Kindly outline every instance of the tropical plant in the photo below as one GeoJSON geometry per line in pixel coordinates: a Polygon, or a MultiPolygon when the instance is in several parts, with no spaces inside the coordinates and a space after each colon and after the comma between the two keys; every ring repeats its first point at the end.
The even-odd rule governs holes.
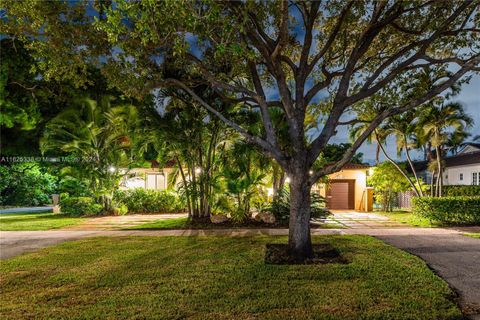
{"type": "Polygon", "coordinates": [[[466,137],[466,130],[473,124],[473,120],[469,115],[465,113],[463,106],[459,103],[447,103],[439,106],[431,105],[422,113],[418,122],[418,127],[424,134],[424,139],[428,140],[435,151],[434,155],[430,160],[435,159],[436,165],[436,173],[435,196],[442,196],[443,178],[443,165],[442,158],[446,151],[446,146],[453,135],[466,137]]]}
{"type": "Polygon", "coordinates": [[[376,201],[380,203],[383,211],[392,211],[397,197],[397,193],[408,190],[409,183],[403,174],[399,171],[395,165],[390,162],[384,162],[375,167],[371,176],[369,176],[367,182],[374,188],[376,201]]]}
{"type": "Polygon", "coordinates": [[[103,206],[105,211],[110,213],[113,209],[112,202],[113,191],[117,189],[122,174],[119,168],[126,167],[132,162],[131,145],[130,141],[136,125],[136,110],[134,106],[125,103],[112,106],[113,98],[109,97],[104,97],[98,102],[89,99],[85,99],[65,110],[47,124],[42,138],[40,142],[42,152],[46,153],[61,152],[73,156],[72,164],[68,167],[70,174],[80,179],[88,179],[89,185],[93,195],[103,206]]]}
{"type": "Polygon", "coordinates": [[[270,161],[242,139],[237,139],[229,149],[224,153],[222,164],[221,175],[224,180],[225,191],[231,201],[235,204],[233,209],[232,216],[236,221],[243,221],[250,216],[250,211],[253,197],[262,193],[262,189],[266,175],[265,173],[269,167],[270,161]]]}
{"type": "MultiPolygon", "coordinates": [[[[263,209],[263,211],[271,212],[275,215],[276,219],[282,223],[288,222],[290,218],[290,196],[288,188],[285,188],[280,191],[273,199],[270,205],[263,209]]],[[[331,213],[326,207],[326,200],[321,196],[313,192],[310,196],[311,202],[310,200],[311,206],[312,218],[323,219],[330,215],[331,213]]]]}

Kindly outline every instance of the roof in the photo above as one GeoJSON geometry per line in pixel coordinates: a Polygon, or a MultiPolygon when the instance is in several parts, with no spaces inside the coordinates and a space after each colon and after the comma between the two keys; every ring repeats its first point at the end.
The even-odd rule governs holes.
{"type": "Polygon", "coordinates": [[[353,169],[366,169],[371,167],[370,165],[366,164],[348,163],[342,167],[342,170],[353,169]]]}
{"type": "Polygon", "coordinates": [[[459,154],[469,153],[476,152],[480,152],[480,143],[476,143],[468,142],[470,143],[465,143],[463,147],[460,151],[459,154]]]}
{"type": "MultiPolygon", "coordinates": [[[[480,164],[480,152],[471,152],[469,153],[459,154],[457,155],[443,158],[444,163],[446,168],[453,167],[468,165],[476,164],[480,164]]],[[[417,161],[413,163],[417,171],[422,171],[427,169],[428,165],[428,161],[417,161]]]]}

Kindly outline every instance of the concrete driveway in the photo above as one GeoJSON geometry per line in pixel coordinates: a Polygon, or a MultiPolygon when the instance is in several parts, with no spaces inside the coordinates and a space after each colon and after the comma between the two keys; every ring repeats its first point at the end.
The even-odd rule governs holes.
{"type": "Polygon", "coordinates": [[[459,294],[460,304],[465,315],[469,316],[470,319],[480,320],[480,239],[473,238],[461,235],[449,234],[432,234],[428,235],[420,233],[406,235],[390,234],[377,235],[378,238],[394,246],[420,257],[459,294]]]}

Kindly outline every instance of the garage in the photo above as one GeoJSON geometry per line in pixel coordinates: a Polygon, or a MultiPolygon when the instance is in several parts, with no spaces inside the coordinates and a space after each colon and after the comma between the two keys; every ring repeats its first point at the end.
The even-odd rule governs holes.
{"type": "Polygon", "coordinates": [[[343,179],[337,179],[335,180],[330,180],[329,186],[326,193],[327,203],[327,208],[335,210],[354,210],[355,206],[354,198],[355,190],[355,180],[343,179]]]}

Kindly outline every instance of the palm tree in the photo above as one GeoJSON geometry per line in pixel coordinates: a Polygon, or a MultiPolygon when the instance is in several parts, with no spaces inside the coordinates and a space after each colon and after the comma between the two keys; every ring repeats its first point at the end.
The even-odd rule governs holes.
{"type": "Polygon", "coordinates": [[[60,113],[47,124],[40,142],[42,153],[59,151],[75,157],[77,162],[73,171],[88,178],[94,196],[103,203],[105,211],[112,211],[111,202],[113,191],[117,188],[120,175],[118,168],[126,166],[132,161],[131,146],[132,137],[136,123],[136,108],[129,104],[112,105],[113,97],[103,97],[98,102],[90,99],[85,99],[78,102],[73,106],[60,113]]]}
{"type": "Polygon", "coordinates": [[[378,130],[383,132],[381,139],[376,131],[375,133],[380,147],[384,155],[402,174],[408,181],[412,188],[419,197],[423,196],[423,192],[421,187],[421,183],[414,167],[410,153],[410,149],[415,148],[415,137],[414,139],[415,126],[413,122],[415,118],[415,113],[411,112],[390,118],[388,122],[378,130]],[[387,153],[382,144],[386,141],[387,137],[392,135],[395,136],[397,147],[397,156],[400,156],[403,151],[405,151],[407,161],[411,169],[415,179],[415,184],[407,174],[387,153]]]}
{"type": "Polygon", "coordinates": [[[442,157],[444,153],[446,145],[451,135],[451,130],[454,130],[454,134],[466,136],[466,132],[467,128],[471,127],[473,123],[473,119],[469,115],[465,113],[463,106],[459,103],[449,103],[438,106],[430,105],[422,114],[418,122],[418,126],[428,140],[431,145],[435,150],[435,156],[437,167],[436,196],[442,196],[443,176],[443,172],[442,157]]]}

